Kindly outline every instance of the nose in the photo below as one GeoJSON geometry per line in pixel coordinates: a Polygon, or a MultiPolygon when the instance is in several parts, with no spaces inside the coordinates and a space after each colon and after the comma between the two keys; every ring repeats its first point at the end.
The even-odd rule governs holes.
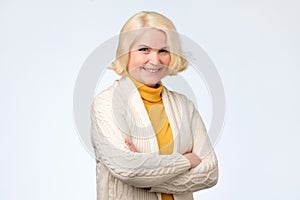
{"type": "Polygon", "coordinates": [[[161,61],[160,56],[158,52],[154,52],[154,51],[150,53],[149,58],[149,63],[155,65],[161,64],[161,61]]]}

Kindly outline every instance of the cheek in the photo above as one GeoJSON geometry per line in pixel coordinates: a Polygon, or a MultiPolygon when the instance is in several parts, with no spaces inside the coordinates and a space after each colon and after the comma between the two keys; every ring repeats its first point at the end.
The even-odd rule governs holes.
{"type": "Polygon", "coordinates": [[[171,56],[169,55],[164,55],[161,59],[163,65],[169,66],[171,60],[171,56]]]}
{"type": "Polygon", "coordinates": [[[130,52],[129,55],[128,64],[128,68],[129,70],[143,65],[144,63],[145,65],[146,60],[147,60],[144,55],[139,54],[139,52],[130,52]]]}

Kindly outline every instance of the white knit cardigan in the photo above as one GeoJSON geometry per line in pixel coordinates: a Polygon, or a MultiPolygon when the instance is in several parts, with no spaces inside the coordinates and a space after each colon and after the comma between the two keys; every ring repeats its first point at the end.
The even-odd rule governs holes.
{"type": "Polygon", "coordinates": [[[162,93],[162,98],[166,113],[168,117],[172,131],[174,140],[174,150],[172,155],[160,155],[155,133],[140,95],[134,83],[126,75],[114,83],[111,87],[97,95],[94,100],[91,109],[91,139],[95,151],[97,180],[97,200],[161,200],[161,193],[169,193],[173,194],[174,200],[193,200],[193,192],[212,187],[217,183],[218,177],[218,171],[217,160],[208,138],[205,127],[198,112],[191,101],[183,95],[171,91],[164,87],[162,93]],[[195,168],[190,169],[190,162],[182,155],[188,152],[192,152],[197,154],[203,161],[195,168]],[[126,137],[130,139],[138,149],[139,153],[131,152],[124,142],[126,137]]]}

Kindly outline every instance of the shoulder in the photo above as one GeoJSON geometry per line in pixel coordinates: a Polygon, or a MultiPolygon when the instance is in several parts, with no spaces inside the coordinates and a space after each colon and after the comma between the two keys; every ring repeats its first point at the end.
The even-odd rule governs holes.
{"type": "Polygon", "coordinates": [[[106,89],[102,91],[95,96],[93,100],[92,105],[93,108],[101,106],[102,107],[112,102],[112,97],[118,83],[118,80],[116,80],[113,85],[112,85],[106,89]]]}

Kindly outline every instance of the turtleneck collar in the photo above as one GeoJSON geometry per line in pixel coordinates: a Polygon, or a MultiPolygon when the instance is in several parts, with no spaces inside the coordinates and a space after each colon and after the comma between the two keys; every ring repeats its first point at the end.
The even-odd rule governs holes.
{"type": "Polygon", "coordinates": [[[157,103],[163,100],[161,96],[163,87],[161,83],[161,82],[156,85],[158,87],[151,87],[144,84],[136,80],[130,75],[128,75],[129,77],[133,82],[137,88],[144,102],[145,101],[146,101],[150,103],[157,103]]]}

